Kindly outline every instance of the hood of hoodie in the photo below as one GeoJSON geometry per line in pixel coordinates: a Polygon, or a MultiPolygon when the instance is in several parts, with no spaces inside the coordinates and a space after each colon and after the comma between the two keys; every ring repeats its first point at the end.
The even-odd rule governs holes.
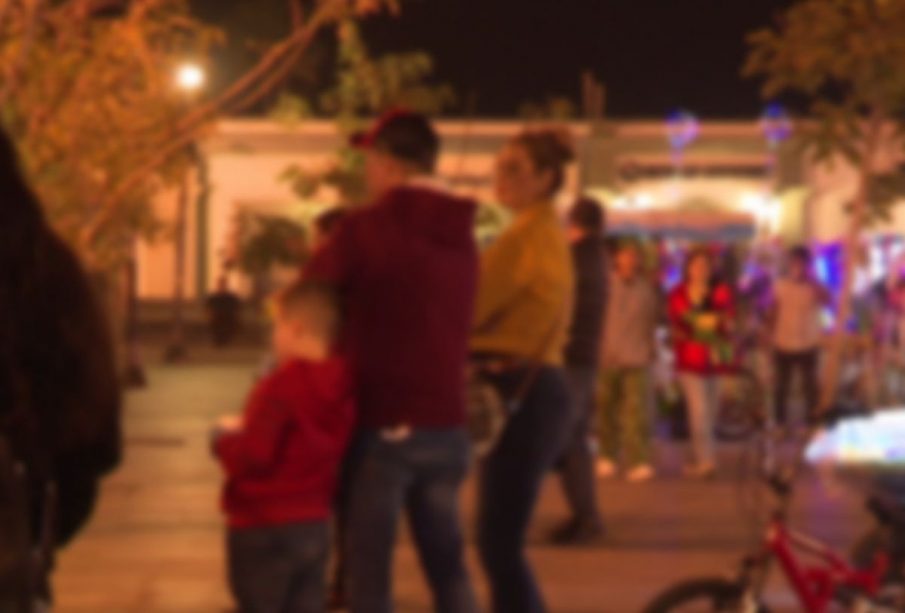
{"type": "Polygon", "coordinates": [[[338,357],[332,357],[326,360],[317,362],[300,359],[288,362],[282,366],[297,381],[302,380],[307,387],[312,391],[320,406],[331,409],[350,401],[353,395],[353,387],[351,373],[346,361],[338,357]]]}
{"type": "Polygon", "coordinates": [[[474,244],[474,227],[477,205],[473,200],[458,196],[438,186],[415,184],[392,190],[385,196],[383,204],[391,210],[393,215],[401,224],[417,230],[417,234],[433,243],[449,247],[468,247],[474,244]]]}

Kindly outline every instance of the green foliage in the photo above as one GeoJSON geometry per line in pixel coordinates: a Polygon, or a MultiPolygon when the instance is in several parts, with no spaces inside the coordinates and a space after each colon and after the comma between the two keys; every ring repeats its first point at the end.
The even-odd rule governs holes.
{"type": "Polygon", "coordinates": [[[531,121],[547,120],[558,121],[566,121],[574,119],[578,116],[578,108],[574,101],[565,96],[548,96],[547,99],[541,102],[526,102],[521,105],[519,109],[519,116],[524,119],[531,121]]]}
{"type": "MultiPolygon", "coordinates": [[[[365,127],[371,117],[394,107],[408,108],[431,115],[439,114],[456,102],[451,86],[431,83],[434,67],[428,54],[418,52],[372,57],[356,21],[346,20],[339,28],[337,60],[335,82],[320,98],[318,108],[320,113],[334,118],[343,138],[365,127]]],[[[342,205],[357,205],[364,199],[363,156],[356,150],[344,146],[337,153],[337,157],[326,171],[314,173],[298,166],[291,167],[282,174],[302,199],[310,199],[323,184],[336,189],[342,205]]]]}
{"type": "Polygon", "coordinates": [[[901,135],[905,110],[905,3],[897,0],[802,0],[783,14],[776,27],[754,32],[749,38],[751,52],[744,70],[746,75],[764,77],[763,94],[769,99],[789,92],[811,101],[810,114],[814,120],[802,133],[803,144],[818,161],[828,161],[840,156],[866,173],[865,182],[879,182],[865,190],[869,194],[867,220],[888,217],[888,207],[895,198],[890,190],[905,187],[903,183],[884,175],[877,155],[890,145],[891,140],[883,130],[894,124],[901,135]]]}
{"type": "Polygon", "coordinates": [[[481,203],[478,209],[475,221],[477,238],[479,245],[486,245],[499,235],[510,221],[511,217],[509,213],[501,207],[494,205],[485,203],[481,203]]]}
{"type": "MultiPolygon", "coordinates": [[[[202,96],[188,97],[173,81],[176,68],[189,59],[203,64],[226,40],[223,32],[192,15],[188,0],[107,1],[65,0],[0,0],[0,126],[12,135],[20,151],[24,166],[54,225],[77,248],[94,269],[109,269],[124,261],[133,236],[161,236],[161,225],[150,204],[156,194],[182,180],[192,164],[187,145],[203,135],[221,113],[242,111],[276,87],[306,55],[307,47],[317,34],[341,22],[384,10],[399,11],[398,0],[327,0],[283,2],[293,19],[282,21],[283,40],[257,46],[261,57],[248,72],[202,96]]],[[[283,100],[277,112],[281,118],[306,113],[298,101],[283,100]]]]}
{"type": "Polygon", "coordinates": [[[238,250],[236,263],[241,270],[250,276],[257,277],[268,274],[275,265],[295,265],[302,261],[305,252],[306,234],[304,227],[297,223],[284,217],[251,213],[243,213],[238,220],[238,250]]]}
{"type": "MultiPolygon", "coordinates": [[[[77,13],[73,2],[56,3],[53,9],[39,9],[32,3],[15,3],[0,25],[0,71],[6,75],[4,95],[0,95],[2,126],[18,144],[26,170],[47,209],[50,218],[65,237],[77,245],[80,230],[100,213],[100,203],[108,192],[166,139],[184,110],[186,100],[174,87],[172,73],[184,58],[203,57],[212,46],[221,41],[221,33],[192,19],[183,0],[165,0],[140,8],[135,6],[118,15],[95,18],[77,13]]],[[[114,263],[122,255],[123,237],[134,235],[154,236],[161,229],[148,202],[160,187],[172,184],[181,177],[189,163],[188,155],[177,155],[156,170],[150,179],[125,196],[126,206],[122,206],[111,223],[119,231],[99,238],[90,248],[93,261],[102,265],[114,263]]]]}

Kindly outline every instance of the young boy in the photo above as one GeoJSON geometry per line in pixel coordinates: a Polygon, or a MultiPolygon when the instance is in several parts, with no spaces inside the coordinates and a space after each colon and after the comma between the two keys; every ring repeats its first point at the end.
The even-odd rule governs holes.
{"type": "Polygon", "coordinates": [[[331,352],[339,327],[339,310],[335,294],[324,285],[302,281],[286,289],[278,299],[272,341],[279,365],[253,389],[241,421],[225,417],[213,430],[213,449],[228,476],[222,500],[228,519],[228,561],[230,585],[242,613],[295,613],[322,612],[326,601],[325,574],[329,543],[328,524],[340,464],[354,424],[354,406],[351,383],[345,363],[331,352]]]}

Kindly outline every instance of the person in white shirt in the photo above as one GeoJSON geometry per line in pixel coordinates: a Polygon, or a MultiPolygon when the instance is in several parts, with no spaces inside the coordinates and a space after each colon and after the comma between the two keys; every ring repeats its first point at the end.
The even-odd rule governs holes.
{"type": "Polygon", "coordinates": [[[778,425],[788,425],[788,400],[792,378],[796,372],[802,377],[805,400],[809,419],[816,413],[819,399],[818,368],[822,332],[821,311],[831,300],[829,291],[813,276],[809,249],[801,246],[789,250],[786,276],[776,282],[773,292],[773,302],[769,319],[772,325],[771,335],[776,380],[774,402],[775,415],[778,425]]]}

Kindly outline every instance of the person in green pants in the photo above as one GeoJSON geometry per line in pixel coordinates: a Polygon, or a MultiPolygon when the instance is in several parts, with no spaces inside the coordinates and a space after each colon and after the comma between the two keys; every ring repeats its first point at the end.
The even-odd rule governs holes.
{"type": "Polygon", "coordinates": [[[599,405],[600,409],[600,457],[597,463],[597,473],[601,478],[615,475],[621,458],[626,469],[625,476],[629,482],[647,481],[655,475],[651,462],[651,431],[647,399],[650,367],[654,357],[654,342],[658,308],[658,295],[654,286],[642,272],[640,248],[635,240],[622,240],[617,247],[610,276],[608,301],[602,346],[599,405]]]}

